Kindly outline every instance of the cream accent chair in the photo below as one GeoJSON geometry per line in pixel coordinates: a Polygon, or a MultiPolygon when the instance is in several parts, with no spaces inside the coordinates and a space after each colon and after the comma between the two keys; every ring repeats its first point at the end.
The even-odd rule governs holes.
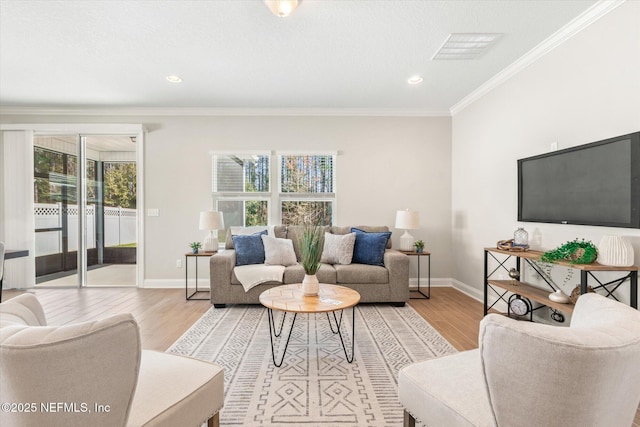
{"type": "Polygon", "coordinates": [[[569,328],[515,320],[496,314],[489,314],[481,321],[479,337],[480,348],[410,365],[399,371],[398,397],[405,409],[405,426],[413,426],[417,419],[429,427],[480,426],[552,426],[575,427],[593,426],[612,427],[631,426],[640,401],[640,312],[620,303],[592,293],[581,296],[576,305],[569,328]]]}
{"type": "Polygon", "coordinates": [[[0,401],[4,405],[0,413],[0,423],[3,427],[54,426],[68,427],[105,426],[199,426],[206,421],[210,427],[219,425],[218,411],[223,407],[223,369],[217,365],[171,354],[142,350],[138,327],[132,314],[117,315],[101,320],[57,327],[47,326],[43,309],[33,294],[22,294],[0,304],[0,401]]]}

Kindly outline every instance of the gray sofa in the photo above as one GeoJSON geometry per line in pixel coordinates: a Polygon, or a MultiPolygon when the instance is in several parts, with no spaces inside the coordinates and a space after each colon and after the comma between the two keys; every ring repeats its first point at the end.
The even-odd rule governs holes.
{"type": "MultiPolygon", "coordinates": [[[[392,248],[390,238],[383,259],[384,266],[357,264],[339,265],[322,264],[316,275],[321,283],[336,284],[351,288],[359,292],[363,303],[389,303],[402,307],[409,298],[409,257],[392,248]]],[[[267,289],[284,284],[301,283],[305,274],[303,267],[299,264],[285,267],[283,282],[268,282],[260,284],[246,292],[233,272],[237,261],[230,230],[227,235],[225,249],[212,256],[210,262],[211,303],[217,308],[221,308],[228,304],[259,304],[259,295],[267,289]]],[[[302,226],[275,226],[274,231],[276,238],[287,238],[292,240],[297,259],[301,260],[297,237],[302,230],[302,226]]],[[[324,227],[326,232],[343,235],[351,232],[351,227],[335,227],[324,227]]],[[[388,226],[353,226],[367,232],[379,232],[388,231],[388,226]]]]}

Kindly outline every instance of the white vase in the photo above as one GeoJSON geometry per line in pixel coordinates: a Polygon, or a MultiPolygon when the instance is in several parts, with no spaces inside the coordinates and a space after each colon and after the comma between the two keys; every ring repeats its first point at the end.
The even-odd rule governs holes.
{"type": "Polygon", "coordinates": [[[608,266],[625,267],[632,266],[634,263],[634,250],[629,240],[622,236],[606,235],[601,239],[598,249],[598,256],[597,260],[600,264],[608,266]]]}
{"type": "Polygon", "coordinates": [[[302,282],[302,291],[305,296],[314,296],[318,295],[319,291],[319,283],[318,279],[316,275],[311,275],[305,274],[304,278],[302,282]]]}
{"type": "Polygon", "coordinates": [[[566,303],[570,302],[570,297],[561,290],[559,289],[554,292],[549,294],[549,299],[552,301],[560,303],[566,303]]]}

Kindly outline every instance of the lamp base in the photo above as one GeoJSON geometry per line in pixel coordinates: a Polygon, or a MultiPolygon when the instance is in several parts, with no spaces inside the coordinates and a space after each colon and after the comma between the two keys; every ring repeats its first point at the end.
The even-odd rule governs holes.
{"type": "Polygon", "coordinates": [[[413,251],[414,249],[414,245],[415,241],[413,235],[409,234],[408,230],[405,230],[404,234],[400,237],[400,244],[399,249],[403,251],[413,251]]]}
{"type": "Polygon", "coordinates": [[[206,252],[210,252],[217,251],[218,249],[218,239],[216,235],[215,235],[213,231],[210,231],[210,233],[206,235],[203,241],[202,249],[206,252]]]}

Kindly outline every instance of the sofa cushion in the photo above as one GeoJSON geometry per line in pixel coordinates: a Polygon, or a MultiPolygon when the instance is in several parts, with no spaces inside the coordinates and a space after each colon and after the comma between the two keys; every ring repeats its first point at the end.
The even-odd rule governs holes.
{"type": "Polygon", "coordinates": [[[329,233],[325,233],[324,240],[324,244],[321,258],[321,262],[329,264],[341,264],[346,265],[350,264],[352,260],[355,242],[355,233],[351,233],[343,235],[336,235],[329,233]]]}
{"type": "Polygon", "coordinates": [[[265,258],[265,265],[275,265],[288,266],[297,264],[296,256],[293,247],[293,242],[289,239],[277,238],[266,235],[261,235],[262,241],[264,246],[265,258]]]}
{"type": "Polygon", "coordinates": [[[264,231],[266,230],[268,235],[273,237],[280,238],[286,238],[286,226],[250,226],[246,227],[238,226],[232,226],[227,229],[225,244],[225,249],[235,249],[233,242],[232,235],[248,235],[264,231]]]}
{"type": "Polygon", "coordinates": [[[352,262],[354,263],[384,266],[383,260],[386,247],[391,235],[391,232],[366,232],[357,228],[351,228],[351,231],[356,233],[356,238],[352,262]]]}
{"type": "Polygon", "coordinates": [[[351,263],[350,265],[334,265],[336,273],[336,284],[366,284],[368,283],[383,284],[389,283],[389,272],[385,267],[351,263]]]}
{"type": "Polygon", "coordinates": [[[267,234],[267,230],[249,235],[234,235],[232,238],[236,252],[236,265],[261,264],[265,262],[265,256],[264,247],[261,236],[267,234]]]}
{"type": "MultiPolygon", "coordinates": [[[[305,274],[304,269],[299,263],[298,265],[286,267],[284,277],[284,283],[287,284],[301,283],[305,274]]],[[[316,275],[320,283],[336,284],[336,271],[333,266],[326,264],[322,264],[316,274],[316,275]]]]}
{"type": "MultiPolygon", "coordinates": [[[[342,235],[350,233],[352,228],[356,228],[363,231],[368,232],[388,232],[389,228],[386,226],[372,226],[359,225],[355,226],[348,226],[344,227],[338,226],[331,226],[329,232],[338,235],[342,235]]],[[[388,249],[392,249],[392,242],[389,238],[386,248],[388,249]]]]}

